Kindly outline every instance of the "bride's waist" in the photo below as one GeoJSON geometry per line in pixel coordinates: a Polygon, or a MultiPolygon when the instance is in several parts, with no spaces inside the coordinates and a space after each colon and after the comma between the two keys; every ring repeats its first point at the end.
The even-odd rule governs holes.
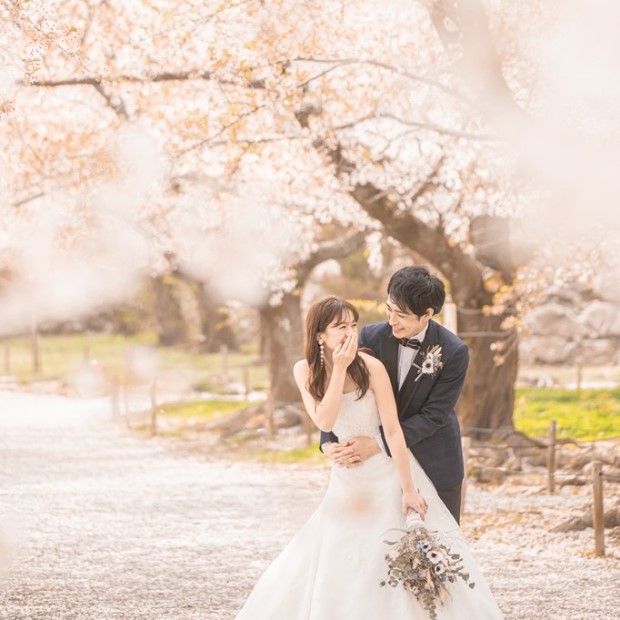
{"type": "Polygon", "coordinates": [[[352,440],[359,438],[368,438],[372,439],[376,441],[379,439],[380,431],[379,427],[376,427],[376,429],[356,430],[355,432],[351,432],[347,435],[343,433],[338,433],[336,429],[333,431],[338,438],[338,444],[344,444],[352,440]]]}
{"type": "Polygon", "coordinates": [[[349,467],[333,464],[332,469],[333,475],[344,478],[355,478],[362,477],[366,478],[375,474],[382,476],[391,471],[395,471],[393,460],[382,452],[378,452],[360,463],[349,467]]]}

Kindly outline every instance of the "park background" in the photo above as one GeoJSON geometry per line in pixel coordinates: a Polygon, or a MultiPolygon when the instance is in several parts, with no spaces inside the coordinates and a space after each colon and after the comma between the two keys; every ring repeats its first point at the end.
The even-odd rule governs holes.
{"type": "MultiPolygon", "coordinates": [[[[0,218],[0,382],[8,399],[1,413],[5,433],[6,517],[19,509],[19,447],[40,452],[39,463],[64,457],[27,442],[58,440],[67,449],[64,458],[81,462],[64,431],[81,420],[24,413],[84,405],[84,421],[94,414],[106,433],[162,449],[160,464],[176,453],[214,464],[243,463],[258,481],[289,468],[309,484],[326,474],[315,431],[301,408],[291,369],[302,353],[304,312],[312,300],[331,293],[351,299],[361,313],[360,324],[382,320],[388,275],[405,264],[426,264],[446,282],[449,302],[439,319],[468,343],[472,363],[458,410],[467,443],[472,515],[465,531],[491,556],[512,526],[521,537],[535,514],[540,523],[530,548],[554,547],[557,558],[578,544],[582,561],[567,570],[591,572],[600,608],[568,596],[564,618],[605,618],[617,589],[620,461],[620,265],[617,190],[618,140],[617,5],[606,0],[595,13],[586,2],[402,1],[241,1],[90,0],[57,2],[0,0],[0,218]],[[606,491],[597,535],[593,531],[597,480],[606,491]],[[36,393],[42,401],[19,400],[36,393]],[[525,493],[529,509],[517,502],[525,493]]],[[[59,595],[59,584],[21,565],[5,591],[6,617],[102,617],[94,595],[81,604],[59,595]]],[[[272,540],[233,595],[205,604],[214,618],[229,618],[282,540],[272,540]]],[[[508,618],[532,617],[533,610],[510,572],[496,585],[508,618]]],[[[162,611],[170,597],[159,593],[151,617],[200,617],[200,611],[162,611]]],[[[33,543],[26,535],[20,550],[31,560],[47,549],[45,536],[33,543]]],[[[560,573],[549,600],[574,591],[569,577],[560,573]]],[[[223,505],[221,523],[233,524],[236,507],[223,505]]],[[[133,617],[118,594],[113,613],[133,617]]],[[[298,501],[309,508],[317,497],[310,492],[298,501]]]]}

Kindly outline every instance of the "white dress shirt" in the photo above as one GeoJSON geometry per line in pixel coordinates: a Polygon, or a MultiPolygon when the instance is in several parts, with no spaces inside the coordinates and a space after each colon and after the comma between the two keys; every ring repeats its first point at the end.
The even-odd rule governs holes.
{"type": "MultiPolygon", "coordinates": [[[[407,376],[411,369],[413,362],[420,349],[416,349],[399,344],[398,351],[398,369],[397,374],[399,390],[400,390],[407,376]]],[[[412,337],[418,339],[422,343],[426,335],[428,328],[428,323],[425,328],[420,332],[412,337]]]]}
{"type": "MultiPolygon", "coordinates": [[[[414,361],[420,349],[413,349],[415,348],[405,346],[399,343],[398,350],[398,364],[397,377],[399,389],[400,390],[407,377],[408,374],[411,370],[414,361]]],[[[376,441],[383,453],[387,455],[387,451],[381,434],[379,431],[375,436],[376,441]]],[[[422,343],[426,335],[428,328],[428,323],[423,330],[417,334],[410,337],[412,338],[416,338],[422,343]]]]}

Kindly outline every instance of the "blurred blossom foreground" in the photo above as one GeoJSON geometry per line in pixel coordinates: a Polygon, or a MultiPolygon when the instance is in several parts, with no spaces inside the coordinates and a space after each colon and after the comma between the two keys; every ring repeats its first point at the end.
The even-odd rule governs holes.
{"type": "MultiPolygon", "coordinates": [[[[189,456],[159,439],[146,440],[129,436],[110,423],[108,400],[87,400],[0,392],[0,512],[3,570],[0,591],[0,618],[7,620],[146,620],[231,620],[263,569],[314,510],[324,491],[328,474],[327,466],[239,463],[189,456]]],[[[562,487],[555,496],[546,496],[539,487],[510,481],[499,487],[469,486],[464,527],[507,619],[558,618],[564,620],[610,620],[617,617],[620,547],[618,538],[609,536],[606,559],[592,558],[592,531],[561,534],[548,531],[569,514],[581,512],[589,500],[589,487],[562,487]]]]}

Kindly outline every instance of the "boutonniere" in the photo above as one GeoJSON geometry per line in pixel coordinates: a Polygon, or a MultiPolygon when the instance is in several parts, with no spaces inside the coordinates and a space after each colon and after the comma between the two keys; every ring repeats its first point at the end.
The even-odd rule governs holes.
{"type": "Polygon", "coordinates": [[[424,355],[424,358],[421,366],[414,363],[413,366],[417,368],[418,372],[415,381],[417,381],[424,375],[434,376],[443,366],[441,350],[441,345],[431,345],[424,355]]]}

